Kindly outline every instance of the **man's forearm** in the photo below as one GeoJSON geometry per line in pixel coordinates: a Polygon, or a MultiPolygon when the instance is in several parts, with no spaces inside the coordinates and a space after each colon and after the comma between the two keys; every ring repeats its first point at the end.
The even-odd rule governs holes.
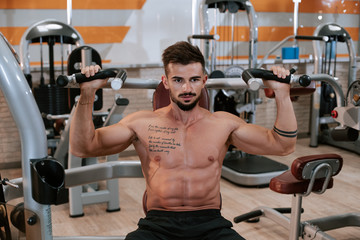
{"type": "Polygon", "coordinates": [[[275,99],[277,107],[277,116],[275,124],[276,127],[283,130],[288,131],[293,131],[297,130],[297,123],[292,103],[288,92],[284,93],[276,93],[275,95],[275,99]]]}
{"type": "Polygon", "coordinates": [[[95,92],[91,91],[82,91],[73,116],[71,121],[70,134],[70,142],[71,150],[73,154],[78,156],[86,153],[92,139],[93,139],[95,130],[92,118],[93,104],[95,97],[95,92]]]}
{"type": "Polygon", "coordinates": [[[288,154],[294,151],[296,142],[297,134],[297,123],[292,103],[289,94],[285,93],[286,94],[279,94],[275,98],[277,106],[277,117],[273,128],[273,132],[279,141],[279,142],[284,150],[284,154],[288,154]]]}

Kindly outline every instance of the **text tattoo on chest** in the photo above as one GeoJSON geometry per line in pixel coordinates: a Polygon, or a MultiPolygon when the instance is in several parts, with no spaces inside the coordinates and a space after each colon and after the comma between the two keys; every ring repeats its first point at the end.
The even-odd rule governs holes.
{"type": "Polygon", "coordinates": [[[181,146],[181,145],[174,137],[178,130],[178,128],[153,125],[149,124],[148,128],[149,136],[148,135],[149,151],[152,152],[156,152],[161,153],[161,152],[169,154],[170,152],[171,151],[176,149],[176,148],[181,146]]]}

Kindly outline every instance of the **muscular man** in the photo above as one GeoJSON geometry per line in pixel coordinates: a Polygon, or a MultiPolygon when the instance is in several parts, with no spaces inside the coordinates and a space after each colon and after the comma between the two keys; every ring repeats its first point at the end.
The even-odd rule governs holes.
{"type": "MultiPolygon", "coordinates": [[[[199,49],[186,42],[178,42],[165,50],[162,56],[165,72],[161,80],[170,93],[171,103],[166,107],[153,111],[142,111],[130,114],[114,125],[95,130],[92,121],[92,108],[96,90],[104,86],[106,80],[97,80],[81,84],[81,93],[71,125],[70,138],[71,150],[73,154],[80,157],[103,156],[120,152],[133,144],[139,156],[146,183],[146,205],[147,213],[146,218],[140,219],[137,230],[128,234],[127,239],[217,239],[244,239],[233,230],[231,222],[223,218],[220,213],[221,200],[220,187],[221,168],[226,152],[231,144],[250,154],[265,155],[285,155],[293,152],[296,141],[297,124],[289,94],[290,85],[272,81],[266,81],[266,85],[274,91],[277,108],[277,117],[273,129],[268,129],[248,123],[236,116],[226,112],[211,112],[199,106],[198,101],[207,80],[204,65],[204,59],[199,49]]],[[[285,78],[289,71],[279,67],[273,67],[272,71],[279,77],[285,78]]],[[[83,68],[82,73],[88,76],[93,75],[99,70],[97,66],[83,68]]]]}

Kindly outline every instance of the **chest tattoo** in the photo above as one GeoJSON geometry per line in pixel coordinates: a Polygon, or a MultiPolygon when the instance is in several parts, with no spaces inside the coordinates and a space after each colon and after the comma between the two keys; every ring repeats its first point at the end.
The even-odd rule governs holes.
{"type": "Polygon", "coordinates": [[[163,152],[168,154],[172,151],[176,149],[181,146],[181,144],[176,138],[176,133],[177,135],[179,129],[175,127],[167,127],[149,124],[148,127],[148,136],[149,152],[155,152],[159,153],[163,152]]]}

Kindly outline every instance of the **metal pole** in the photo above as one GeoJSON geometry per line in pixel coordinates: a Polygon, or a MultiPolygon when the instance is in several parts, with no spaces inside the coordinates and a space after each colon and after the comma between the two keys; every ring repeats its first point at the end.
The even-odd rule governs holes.
{"type": "MultiPolygon", "coordinates": [[[[67,24],[70,26],[72,26],[72,0],[67,0],[67,24]]],[[[68,54],[66,55],[69,55],[71,53],[72,49],[71,44],[68,44],[68,54]]]]}
{"type": "Polygon", "coordinates": [[[6,43],[6,39],[0,33],[0,50],[1,54],[0,59],[0,87],[7,102],[19,132],[21,141],[22,163],[23,191],[25,208],[35,213],[38,218],[35,225],[26,224],[26,239],[33,240],[52,240],[51,209],[49,205],[43,205],[36,202],[32,197],[31,174],[30,160],[33,159],[43,158],[47,156],[47,141],[44,124],[38,107],[32,94],[30,88],[18,63],[6,43]],[[40,224],[41,231],[38,231],[37,224],[40,224]]]}
{"type": "Polygon", "coordinates": [[[231,44],[232,42],[231,51],[231,65],[235,64],[234,63],[234,47],[235,49],[234,39],[235,23],[235,13],[231,13],[231,44]]]}
{"type": "Polygon", "coordinates": [[[71,26],[72,24],[72,0],[67,0],[67,24],[71,26]]]}
{"type": "MultiPolygon", "coordinates": [[[[294,4],[294,27],[293,32],[295,36],[297,36],[298,28],[298,23],[299,19],[298,15],[299,9],[299,2],[300,4],[301,0],[293,0],[294,4]]],[[[298,46],[297,41],[295,38],[294,42],[294,46],[298,46]]]]}

